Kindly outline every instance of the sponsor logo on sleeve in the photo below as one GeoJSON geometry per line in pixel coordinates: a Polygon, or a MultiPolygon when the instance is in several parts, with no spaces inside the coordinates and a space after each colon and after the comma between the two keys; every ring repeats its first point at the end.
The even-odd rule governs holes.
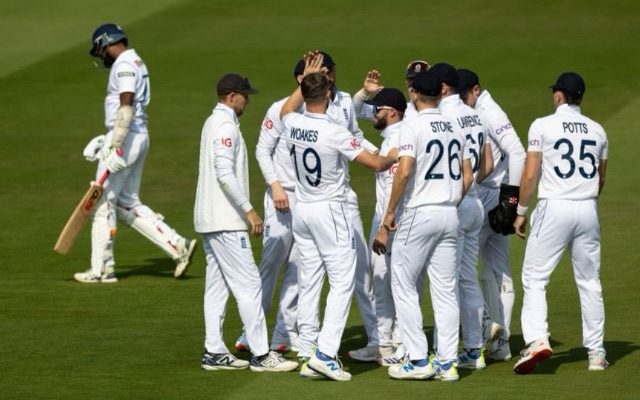
{"type": "Polygon", "coordinates": [[[390,176],[391,174],[392,176],[396,174],[398,167],[398,166],[399,165],[395,164],[391,166],[388,171],[390,176]]]}
{"type": "Polygon", "coordinates": [[[225,137],[221,139],[221,143],[225,146],[227,147],[231,147],[232,146],[232,142],[231,138],[227,137],[225,137]]]}
{"type": "Polygon", "coordinates": [[[498,135],[502,134],[503,133],[507,130],[512,128],[512,124],[510,122],[496,129],[495,134],[498,135]]]}
{"type": "Polygon", "coordinates": [[[530,146],[538,146],[540,145],[540,141],[536,139],[531,139],[533,140],[529,140],[529,142],[528,142],[530,146]]]}
{"type": "Polygon", "coordinates": [[[269,130],[273,129],[274,123],[273,125],[273,121],[269,118],[268,117],[264,119],[263,123],[263,127],[269,130]]]}
{"type": "Polygon", "coordinates": [[[403,144],[399,146],[399,151],[413,151],[414,148],[413,145],[409,144],[403,144]]]}
{"type": "Polygon", "coordinates": [[[351,147],[354,149],[359,149],[361,145],[360,141],[354,138],[351,142],[351,147]]]}
{"type": "Polygon", "coordinates": [[[135,77],[135,73],[130,71],[122,71],[117,73],[117,77],[121,78],[122,77],[135,77]]]}

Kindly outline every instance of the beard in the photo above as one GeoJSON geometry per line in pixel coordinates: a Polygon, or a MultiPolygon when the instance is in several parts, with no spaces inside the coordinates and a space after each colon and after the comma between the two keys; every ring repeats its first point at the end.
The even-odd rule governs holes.
{"type": "Polygon", "coordinates": [[[105,54],[103,60],[103,64],[108,70],[114,63],[115,61],[116,60],[107,54],[105,54]]]}
{"type": "Polygon", "coordinates": [[[373,124],[374,128],[380,131],[384,130],[387,126],[388,125],[386,119],[376,119],[373,124]]]}

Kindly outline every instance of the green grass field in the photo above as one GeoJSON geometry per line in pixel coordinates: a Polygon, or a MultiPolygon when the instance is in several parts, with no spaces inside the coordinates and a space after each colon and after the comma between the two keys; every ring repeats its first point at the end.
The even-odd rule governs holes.
{"type": "MultiPolygon", "coordinates": [[[[400,0],[394,2],[292,1],[265,2],[242,0],[231,2],[167,0],[111,1],[32,1],[4,0],[0,6],[0,138],[0,244],[0,398],[92,399],[103,398],[135,399],[366,398],[510,398],[531,399],[640,398],[640,390],[635,369],[640,362],[640,333],[638,288],[640,259],[634,247],[640,234],[639,172],[635,165],[635,136],[639,130],[640,4],[634,1],[461,1],[436,3],[400,0]],[[71,275],[88,267],[90,233],[85,229],[71,254],[63,258],[51,251],[57,235],[94,173],[95,165],[85,162],[81,154],[86,141],[104,130],[102,104],[108,75],[94,68],[87,54],[91,31],[102,22],[119,21],[150,68],[154,99],[149,107],[152,148],[147,161],[141,197],[179,231],[193,237],[192,216],[201,126],[215,103],[215,81],[226,71],[246,74],[259,90],[240,122],[251,154],[266,107],[293,89],[292,67],[306,49],[325,48],[337,62],[338,86],[355,93],[368,69],[379,68],[386,86],[402,87],[405,64],[418,57],[474,69],[511,118],[522,139],[534,118],[553,112],[548,87],[562,70],[578,70],[588,84],[582,111],[603,124],[611,141],[608,179],[600,204],[602,231],[602,278],[607,316],[605,341],[611,368],[603,373],[588,373],[581,338],[579,304],[567,256],[553,275],[548,294],[554,356],[531,376],[514,376],[511,362],[490,365],[485,371],[463,372],[459,383],[391,381],[384,369],[372,364],[357,364],[342,358],[355,377],[350,383],[306,382],[294,374],[260,374],[248,372],[203,372],[199,366],[204,334],[202,305],[204,257],[200,248],[185,280],[174,280],[172,261],[130,229],[122,226],[117,243],[118,285],[82,285],[74,282],[71,275]]],[[[524,242],[512,239],[512,259],[517,298],[512,329],[512,353],[523,346],[519,319],[522,295],[520,272],[524,242]]],[[[374,203],[373,176],[356,166],[351,170],[365,226],[369,225],[374,203]]],[[[364,332],[355,303],[343,339],[342,353],[365,344],[364,332]]],[[[224,330],[230,347],[241,327],[234,302],[230,302],[224,330]]],[[[251,160],[252,202],[261,206],[264,185],[256,162],[251,160]]],[[[371,141],[380,142],[369,122],[360,123],[371,141]]],[[[430,304],[424,307],[426,329],[433,326],[430,304]]],[[[262,243],[253,241],[258,260],[262,243]]]]}

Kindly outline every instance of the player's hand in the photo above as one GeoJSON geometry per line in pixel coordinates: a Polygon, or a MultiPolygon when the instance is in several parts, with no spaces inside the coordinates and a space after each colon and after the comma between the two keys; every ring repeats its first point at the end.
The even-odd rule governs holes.
{"type": "Polygon", "coordinates": [[[379,255],[386,254],[387,252],[388,233],[386,229],[382,228],[378,232],[374,239],[372,247],[374,252],[379,255]]]}
{"type": "Polygon", "coordinates": [[[311,51],[304,55],[305,67],[303,73],[303,77],[309,74],[322,72],[322,68],[324,56],[319,50],[311,51]]]}
{"type": "Polygon", "coordinates": [[[83,155],[88,161],[93,162],[99,159],[100,153],[105,141],[105,134],[99,135],[93,138],[86,146],[83,151],[83,155]]]}
{"type": "Polygon", "coordinates": [[[127,166],[125,161],[122,157],[122,150],[113,146],[103,147],[102,153],[102,157],[101,159],[107,169],[112,173],[116,173],[122,170],[127,166]]]}
{"type": "Polygon", "coordinates": [[[395,222],[395,214],[393,213],[387,213],[384,218],[383,221],[383,226],[388,232],[392,232],[396,230],[397,226],[395,222]]]}
{"type": "Polygon", "coordinates": [[[271,185],[272,195],[274,206],[277,211],[285,213],[289,212],[289,206],[288,197],[285,191],[281,186],[280,182],[276,181],[271,185]]]}
{"type": "Polygon", "coordinates": [[[376,93],[385,87],[380,83],[380,79],[381,75],[378,70],[370,70],[365,78],[363,85],[363,88],[367,95],[370,96],[376,93]]]}
{"type": "Polygon", "coordinates": [[[251,227],[251,233],[255,236],[261,236],[263,231],[263,220],[253,208],[246,213],[247,219],[251,227]]]}
{"type": "Polygon", "coordinates": [[[515,220],[513,225],[515,230],[516,235],[523,239],[525,239],[526,227],[527,220],[526,216],[517,216],[515,220]]]}

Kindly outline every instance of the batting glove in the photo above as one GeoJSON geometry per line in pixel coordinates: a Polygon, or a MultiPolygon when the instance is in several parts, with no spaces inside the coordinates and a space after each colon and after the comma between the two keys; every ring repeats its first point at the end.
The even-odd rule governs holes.
{"type": "Polygon", "coordinates": [[[127,166],[125,161],[122,157],[122,150],[117,148],[113,146],[108,146],[103,150],[102,155],[102,161],[108,170],[112,173],[116,173],[122,170],[127,166]]]}
{"type": "Polygon", "coordinates": [[[88,161],[93,162],[97,160],[100,155],[100,151],[104,145],[105,139],[105,134],[94,137],[88,144],[87,144],[83,151],[83,155],[88,161]]]}

